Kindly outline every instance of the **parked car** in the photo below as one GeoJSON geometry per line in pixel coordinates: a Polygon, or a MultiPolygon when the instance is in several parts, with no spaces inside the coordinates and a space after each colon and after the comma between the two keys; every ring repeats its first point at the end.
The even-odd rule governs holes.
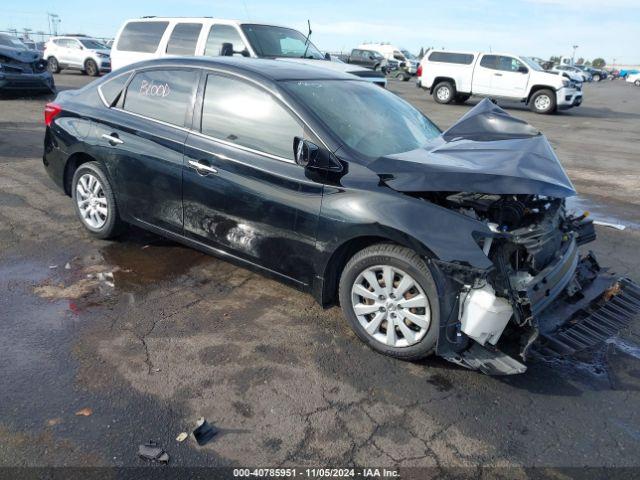
{"type": "Polygon", "coordinates": [[[591,75],[592,81],[598,82],[607,78],[608,76],[607,72],[602,69],[597,69],[589,66],[581,65],[576,65],[576,69],[577,68],[591,75]]]}
{"type": "Polygon", "coordinates": [[[537,113],[552,113],[559,109],[565,109],[578,106],[582,103],[581,85],[555,74],[546,72],[535,62],[526,57],[509,54],[502,54],[475,52],[431,51],[423,59],[419,67],[417,85],[430,91],[436,102],[446,104],[453,102],[463,103],[473,95],[495,98],[502,98],[521,101],[529,106],[531,110],[537,113]]]}
{"type": "Polygon", "coordinates": [[[582,85],[584,82],[585,76],[572,70],[569,70],[560,66],[554,65],[547,71],[551,73],[557,74],[566,78],[578,85],[582,85]]]}
{"type": "Polygon", "coordinates": [[[416,74],[419,61],[407,51],[393,45],[386,43],[365,43],[367,44],[362,44],[357,48],[372,50],[378,52],[385,58],[390,61],[394,61],[398,62],[398,70],[401,70],[412,76],[416,74]],[[408,58],[407,54],[411,55],[412,58],[408,58]]]}
{"type": "Polygon", "coordinates": [[[52,76],[47,70],[47,65],[39,51],[30,50],[17,38],[0,32],[0,92],[15,92],[34,91],[55,92],[55,84],[52,76]]]}
{"type": "Polygon", "coordinates": [[[634,74],[630,74],[626,76],[626,82],[632,83],[636,86],[640,86],[640,73],[636,73],[634,74]]]}
{"type": "Polygon", "coordinates": [[[564,72],[571,74],[572,76],[576,76],[581,79],[582,82],[588,82],[592,80],[592,77],[590,73],[573,66],[563,65],[555,65],[550,69],[551,71],[564,72]]]}
{"type": "Polygon", "coordinates": [[[566,212],[565,199],[576,192],[544,135],[485,99],[444,133],[403,99],[354,76],[307,65],[266,60],[217,57],[157,59],[127,66],[79,90],[62,92],[45,110],[45,170],[71,199],[80,222],[91,236],[113,238],[127,222],[267,274],[309,292],[325,307],[340,303],[347,321],[362,340],[378,352],[411,361],[435,353],[451,361],[492,374],[511,374],[525,371],[522,357],[567,355],[604,341],[640,311],[640,286],[602,271],[592,253],[579,257],[578,247],[596,238],[591,220],[566,212]]]}
{"type": "Polygon", "coordinates": [[[386,59],[378,52],[371,50],[353,49],[348,57],[347,56],[346,62],[354,65],[357,65],[375,70],[380,70],[384,65],[386,59]]]}
{"type": "Polygon", "coordinates": [[[205,18],[170,18],[147,17],[126,21],[117,34],[111,52],[113,69],[118,69],[138,61],[166,56],[238,56],[275,59],[292,63],[304,63],[340,72],[349,73],[381,86],[386,86],[386,78],[384,74],[359,66],[332,61],[330,54],[324,54],[304,35],[296,30],[285,27],[232,20],[205,18]]]}
{"type": "Polygon", "coordinates": [[[619,77],[625,79],[630,75],[634,75],[635,74],[640,73],[640,70],[634,69],[621,69],[619,72],[619,77]]]}
{"type": "Polygon", "coordinates": [[[111,71],[111,64],[109,48],[96,39],[82,36],[60,36],[50,38],[45,45],[44,58],[48,61],[49,70],[53,73],[58,73],[63,69],[75,69],[92,76],[98,76],[102,73],[107,73],[111,71]]]}

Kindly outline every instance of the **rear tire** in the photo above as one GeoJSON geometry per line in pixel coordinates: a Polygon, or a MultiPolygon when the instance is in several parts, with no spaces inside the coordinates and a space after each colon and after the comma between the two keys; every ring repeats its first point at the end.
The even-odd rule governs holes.
{"type": "Polygon", "coordinates": [[[60,72],[61,70],[59,64],[59,63],[56,58],[52,56],[47,59],[47,67],[50,72],[56,74],[60,72]]]}
{"type": "Polygon", "coordinates": [[[452,82],[448,81],[444,81],[437,84],[433,90],[433,97],[436,102],[442,104],[448,104],[452,102],[456,96],[456,92],[455,87],[452,82]]]}
{"type": "Polygon", "coordinates": [[[431,355],[435,349],[439,332],[439,306],[437,289],[429,268],[418,254],[407,248],[391,244],[377,244],[366,248],[354,255],[345,267],[340,279],[339,292],[340,303],[345,316],[351,327],[359,338],[374,350],[382,354],[405,360],[416,360],[431,355]],[[367,279],[371,279],[375,284],[370,283],[367,279]]]}
{"type": "Polygon", "coordinates": [[[88,162],[80,165],[74,173],[71,185],[72,196],[76,213],[83,226],[94,236],[101,239],[113,238],[122,232],[124,225],[120,218],[113,190],[99,163],[95,162],[88,162]]]}
{"type": "Polygon", "coordinates": [[[532,111],[539,114],[549,114],[555,112],[556,108],[556,97],[554,92],[548,89],[542,89],[535,92],[531,97],[529,102],[529,106],[532,111]]]}

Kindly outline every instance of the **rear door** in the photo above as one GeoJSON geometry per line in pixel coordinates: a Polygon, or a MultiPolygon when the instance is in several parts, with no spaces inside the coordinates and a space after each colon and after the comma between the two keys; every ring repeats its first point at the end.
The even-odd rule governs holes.
{"type": "MultiPolygon", "coordinates": [[[[182,171],[184,144],[191,121],[194,101],[199,77],[199,70],[174,68],[140,70],[130,79],[125,92],[118,98],[115,106],[99,119],[95,119],[97,140],[102,153],[101,158],[107,158],[108,170],[116,190],[116,196],[121,214],[128,219],[181,234],[183,229],[182,208],[182,171]]],[[[103,87],[103,96],[108,96],[103,87]]]]}
{"type": "Polygon", "coordinates": [[[209,73],[204,76],[202,84],[202,106],[196,109],[196,130],[186,141],[183,183],[184,219],[185,235],[303,284],[311,284],[313,277],[316,230],[323,189],[323,185],[307,178],[305,169],[293,161],[293,138],[306,135],[303,125],[293,112],[268,91],[259,86],[239,78],[215,73],[209,73]]]}

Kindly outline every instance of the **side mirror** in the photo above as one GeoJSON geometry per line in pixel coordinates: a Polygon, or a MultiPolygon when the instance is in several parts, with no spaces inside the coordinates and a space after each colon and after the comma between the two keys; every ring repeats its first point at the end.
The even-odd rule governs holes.
{"type": "Polygon", "coordinates": [[[343,167],[339,160],[328,151],[319,147],[311,142],[300,137],[294,137],[293,144],[295,163],[308,169],[321,170],[339,172],[343,170],[343,167]]]}
{"type": "Polygon", "coordinates": [[[313,166],[318,156],[319,150],[318,146],[310,142],[299,137],[295,137],[293,142],[294,156],[296,163],[304,167],[313,166]]]}
{"type": "Polygon", "coordinates": [[[220,54],[222,56],[233,56],[234,52],[234,48],[232,43],[226,42],[222,44],[220,54]]]}
{"type": "Polygon", "coordinates": [[[527,67],[523,66],[519,66],[518,71],[520,73],[527,74],[528,72],[528,71],[527,67]]]}

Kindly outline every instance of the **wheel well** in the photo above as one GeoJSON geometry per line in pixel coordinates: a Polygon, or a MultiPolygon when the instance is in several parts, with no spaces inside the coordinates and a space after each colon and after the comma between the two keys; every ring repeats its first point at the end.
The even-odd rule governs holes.
{"type": "Polygon", "coordinates": [[[436,77],[433,81],[431,86],[430,93],[433,93],[433,90],[440,82],[447,81],[453,84],[454,88],[456,87],[455,81],[453,78],[447,77],[436,77]]]}
{"type": "Polygon", "coordinates": [[[322,297],[322,304],[324,308],[338,304],[338,291],[339,281],[345,266],[352,257],[359,251],[372,245],[379,243],[389,243],[398,244],[386,238],[374,236],[367,236],[352,239],[346,242],[336,249],[327,264],[324,274],[324,279],[322,297]]]}
{"type": "Polygon", "coordinates": [[[65,165],[64,176],[64,190],[67,195],[71,197],[71,183],[76,170],[81,165],[88,162],[95,161],[95,159],[89,155],[85,153],[73,153],[67,160],[65,165]]]}
{"type": "Polygon", "coordinates": [[[526,104],[527,103],[528,104],[531,98],[537,91],[544,90],[549,90],[555,93],[555,89],[551,87],[543,85],[534,85],[531,89],[527,98],[526,104]]]}

